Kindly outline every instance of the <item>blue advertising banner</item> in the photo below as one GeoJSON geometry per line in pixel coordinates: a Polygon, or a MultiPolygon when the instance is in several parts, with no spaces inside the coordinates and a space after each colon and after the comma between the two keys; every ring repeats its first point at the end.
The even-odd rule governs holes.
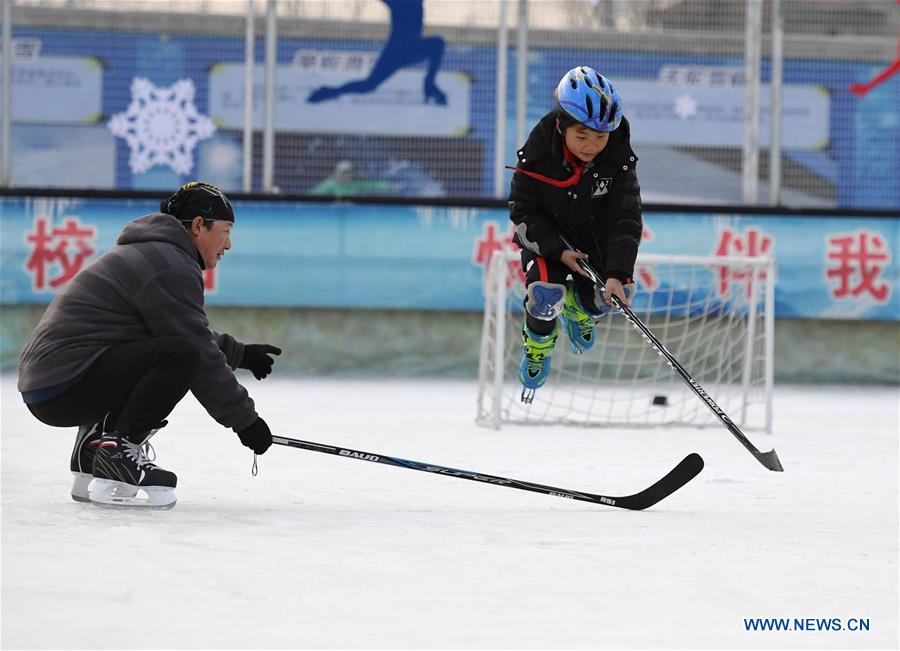
{"type": "MultiPolygon", "coordinates": [[[[244,38],[15,26],[13,73],[13,182],[21,186],[127,189],[171,187],[198,177],[217,183],[227,191],[241,187],[244,38]],[[60,162],[48,170],[47,160],[60,162]]],[[[495,46],[451,42],[422,34],[422,16],[411,3],[391,3],[393,30],[384,43],[286,36],[277,39],[276,184],[283,193],[307,193],[333,170],[340,159],[350,158],[363,176],[389,184],[391,195],[483,197],[493,195],[493,153],[496,138],[502,138],[511,163],[516,149],[514,84],[509,85],[507,133],[495,134],[495,46]]],[[[674,189],[664,173],[641,180],[646,195],[659,201],[738,202],[741,195],[725,195],[722,184],[710,191],[706,166],[683,164],[684,147],[702,161],[707,148],[740,149],[744,83],[739,61],[730,57],[598,49],[592,52],[561,46],[530,49],[527,96],[529,126],[553,106],[552,92],[562,73],[580,61],[599,68],[619,85],[642,166],[654,162],[678,177],[674,189]],[[652,145],[653,156],[641,153],[652,145]]],[[[887,62],[787,59],[784,65],[783,150],[803,182],[794,186],[786,175],[785,189],[800,193],[794,204],[881,208],[900,204],[898,83],[896,78],[859,98],[847,89],[877,76],[887,62]]],[[[263,75],[257,69],[254,96],[256,128],[262,121],[263,75]]],[[[765,107],[771,71],[764,61],[762,103],[765,107]]],[[[762,110],[760,136],[766,147],[769,115],[762,110]]],[[[254,187],[260,188],[260,161],[254,160],[254,187]]],[[[264,43],[258,38],[256,59],[264,60],[264,43]]],[[[733,180],[733,171],[717,165],[715,171],[733,180]]]]}
{"type": "MultiPolygon", "coordinates": [[[[481,310],[483,303],[483,275],[492,254],[501,250],[516,250],[505,209],[495,208],[411,205],[238,201],[232,250],[206,278],[207,300],[210,305],[398,309],[481,310]]],[[[896,257],[900,240],[900,218],[879,218],[646,211],[642,253],[715,256],[773,256],[777,259],[776,317],[795,318],[900,320],[900,270],[896,257]]],[[[120,230],[129,220],[156,210],[157,202],[143,199],[1,197],[0,202],[0,259],[0,303],[45,303],[79,271],[113,245],[120,230]]],[[[635,280],[642,282],[639,266],[635,280]]]]}

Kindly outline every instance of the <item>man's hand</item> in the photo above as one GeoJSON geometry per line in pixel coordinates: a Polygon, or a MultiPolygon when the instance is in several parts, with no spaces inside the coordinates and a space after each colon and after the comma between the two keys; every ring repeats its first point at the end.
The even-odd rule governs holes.
{"type": "Polygon", "coordinates": [[[272,444],[272,436],[269,428],[265,421],[259,416],[251,425],[237,433],[243,445],[249,448],[259,455],[263,454],[272,444]]]}
{"type": "Polygon", "coordinates": [[[572,271],[585,277],[591,279],[590,275],[578,264],[578,260],[581,259],[587,260],[589,256],[587,254],[569,249],[567,249],[560,255],[560,261],[572,271]]]}
{"type": "Polygon", "coordinates": [[[274,346],[266,344],[247,344],[244,348],[244,353],[241,361],[238,365],[239,368],[247,369],[251,371],[257,380],[262,380],[270,374],[275,360],[270,355],[280,355],[282,350],[274,346]]]}

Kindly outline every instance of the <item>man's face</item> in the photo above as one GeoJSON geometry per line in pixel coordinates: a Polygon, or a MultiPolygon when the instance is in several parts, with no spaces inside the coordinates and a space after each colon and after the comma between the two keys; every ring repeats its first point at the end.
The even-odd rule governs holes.
{"type": "Polygon", "coordinates": [[[608,143],[609,139],[609,133],[600,133],[587,128],[582,125],[576,125],[565,129],[564,138],[566,146],[577,158],[586,163],[592,160],[604,150],[608,143]]]}
{"type": "Polygon", "coordinates": [[[191,224],[191,235],[207,269],[213,269],[226,251],[231,249],[231,242],[230,235],[234,225],[231,221],[219,220],[213,221],[211,228],[206,228],[201,217],[196,217],[191,224]]]}

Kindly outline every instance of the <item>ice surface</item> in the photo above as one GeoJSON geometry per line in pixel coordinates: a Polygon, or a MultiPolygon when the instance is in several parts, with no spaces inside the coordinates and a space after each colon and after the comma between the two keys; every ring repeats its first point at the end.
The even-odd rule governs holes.
{"type": "Polygon", "coordinates": [[[179,474],[178,503],[172,511],[122,512],[74,502],[69,497],[68,459],[75,431],[49,428],[30,417],[15,391],[15,376],[3,375],[2,397],[2,648],[12,648],[590,648],[898,648],[898,392],[896,388],[776,387],[774,435],[749,434],[760,449],[777,448],[786,472],[773,474],[760,466],[725,429],[645,430],[523,427],[493,432],[474,425],[476,386],[474,382],[305,380],[242,378],[275,433],[590,492],[625,495],[648,486],[692,450],[703,455],[707,467],[691,484],[648,511],[632,512],[277,446],[259,459],[259,477],[250,477],[251,455],[232,432],[215,424],[191,396],[180,405],[154,440],[160,465],[179,474]],[[870,619],[868,632],[746,632],[742,620],[759,617],[870,619]]]}

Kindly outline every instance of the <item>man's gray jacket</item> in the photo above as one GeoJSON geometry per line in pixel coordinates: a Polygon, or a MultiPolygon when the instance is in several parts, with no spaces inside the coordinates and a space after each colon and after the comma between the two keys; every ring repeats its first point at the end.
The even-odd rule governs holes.
{"type": "Polygon", "coordinates": [[[20,356],[18,388],[22,393],[74,383],[102,354],[113,346],[155,337],[180,336],[194,341],[201,356],[201,366],[190,389],[211,416],[222,425],[239,431],[253,423],[257,417],[252,400],[232,373],[243,357],[244,345],[227,334],[219,335],[211,330],[204,309],[203,278],[198,250],[179,221],[170,215],[155,213],[136,219],[123,229],[115,247],[77,274],[51,302],[20,356]]]}

